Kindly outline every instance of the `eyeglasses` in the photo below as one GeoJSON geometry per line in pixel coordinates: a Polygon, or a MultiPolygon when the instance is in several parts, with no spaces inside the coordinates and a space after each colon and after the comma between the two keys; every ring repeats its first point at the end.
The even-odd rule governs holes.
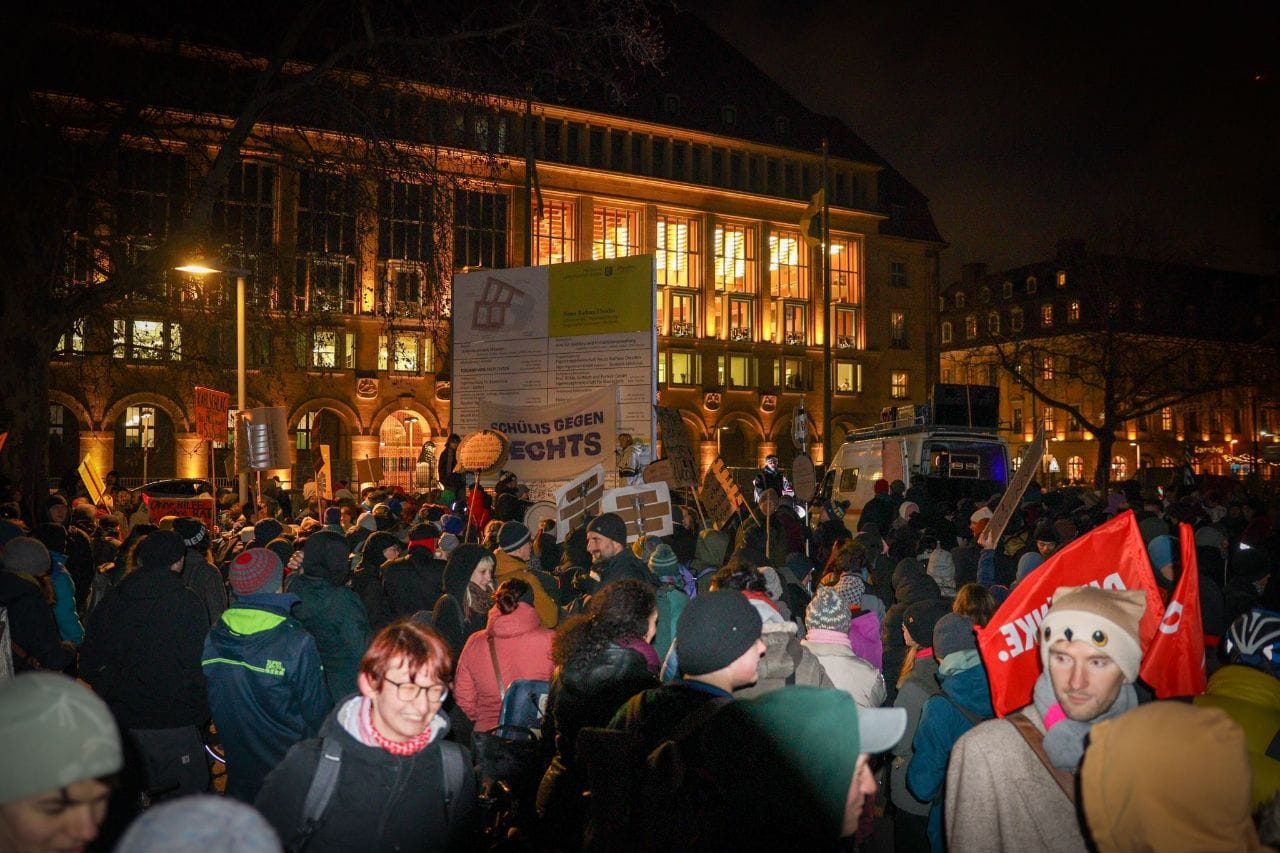
{"type": "Polygon", "coordinates": [[[422,692],[426,691],[427,698],[430,703],[440,703],[448,696],[448,685],[440,684],[426,686],[420,685],[412,681],[398,683],[384,677],[385,682],[396,687],[398,699],[405,702],[415,701],[422,692]]]}

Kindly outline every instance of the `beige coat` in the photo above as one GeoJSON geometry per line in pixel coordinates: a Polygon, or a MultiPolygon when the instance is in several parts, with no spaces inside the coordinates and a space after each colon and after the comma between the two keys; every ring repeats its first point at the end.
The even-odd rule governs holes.
{"type": "Polygon", "coordinates": [[[849,646],[830,643],[815,643],[807,639],[801,642],[817,659],[835,687],[848,693],[860,708],[877,708],[883,704],[887,695],[883,677],[879,670],[867,661],[855,655],[849,646]]]}

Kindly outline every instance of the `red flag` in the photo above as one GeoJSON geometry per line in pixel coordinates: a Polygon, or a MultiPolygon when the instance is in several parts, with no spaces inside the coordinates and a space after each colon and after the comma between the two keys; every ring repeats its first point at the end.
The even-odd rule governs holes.
{"type": "Polygon", "coordinates": [[[1021,582],[996,612],[987,627],[977,629],[979,649],[989,678],[994,709],[1001,717],[1028,704],[1041,669],[1037,642],[1038,630],[1054,592],[1060,587],[1091,585],[1107,589],[1143,589],[1147,595],[1147,607],[1140,625],[1140,639],[1145,650],[1155,635],[1164,611],[1144,544],[1133,513],[1128,510],[1061,548],[1021,582]]]}
{"type": "Polygon", "coordinates": [[[1155,691],[1159,699],[1204,693],[1206,686],[1204,634],[1199,596],[1198,566],[1192,528],[1183,522],[1180,526],[1180,546],[1182,573],[1163,613],[1158,632],[1144,655],[1140,675],[1155,691]]]}

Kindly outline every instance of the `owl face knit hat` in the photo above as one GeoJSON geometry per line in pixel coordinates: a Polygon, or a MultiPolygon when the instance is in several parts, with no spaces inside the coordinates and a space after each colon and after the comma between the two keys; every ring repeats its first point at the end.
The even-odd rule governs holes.
{"type": "Polygon", "coordinates": [[[1139,625],[1146,607],[1146,594],[1140,590],[1105,590],[1090,586],[1057,588],[1050,607],[1040,626],[1039,635],[1041,662],[1047,671],[1051,646],[1059,640],[1083,642],[1109,657],[1119,666],[1128,684],[1136,681],[1142,658],[1139,625]]]}

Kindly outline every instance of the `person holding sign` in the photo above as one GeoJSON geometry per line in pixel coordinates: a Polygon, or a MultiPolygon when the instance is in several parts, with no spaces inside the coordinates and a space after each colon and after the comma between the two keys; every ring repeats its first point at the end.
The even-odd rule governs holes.
{"type": "Polygon", "coordinates": [[[1116,717],[1138,705],[1134,684],[1143,658],[1139,627],[1146,605],[1146,594],[1138,590],[1108,590],[1087,586],[1058,588],[1037,631],[1042,672],[1034,687],[1033,703],[1001,719],[983,722],[959,738],[951,754],[947,775],[944,813],[948,848],[967,851],[1038,850],[1049,851],[1084,851],[1086,847],[1077,817],[1075,781],[1088,735],[1096,723],[1116,717]],[[1018,791],[1013,797],[1007,788],[1016,780],[1018,791]]]}

